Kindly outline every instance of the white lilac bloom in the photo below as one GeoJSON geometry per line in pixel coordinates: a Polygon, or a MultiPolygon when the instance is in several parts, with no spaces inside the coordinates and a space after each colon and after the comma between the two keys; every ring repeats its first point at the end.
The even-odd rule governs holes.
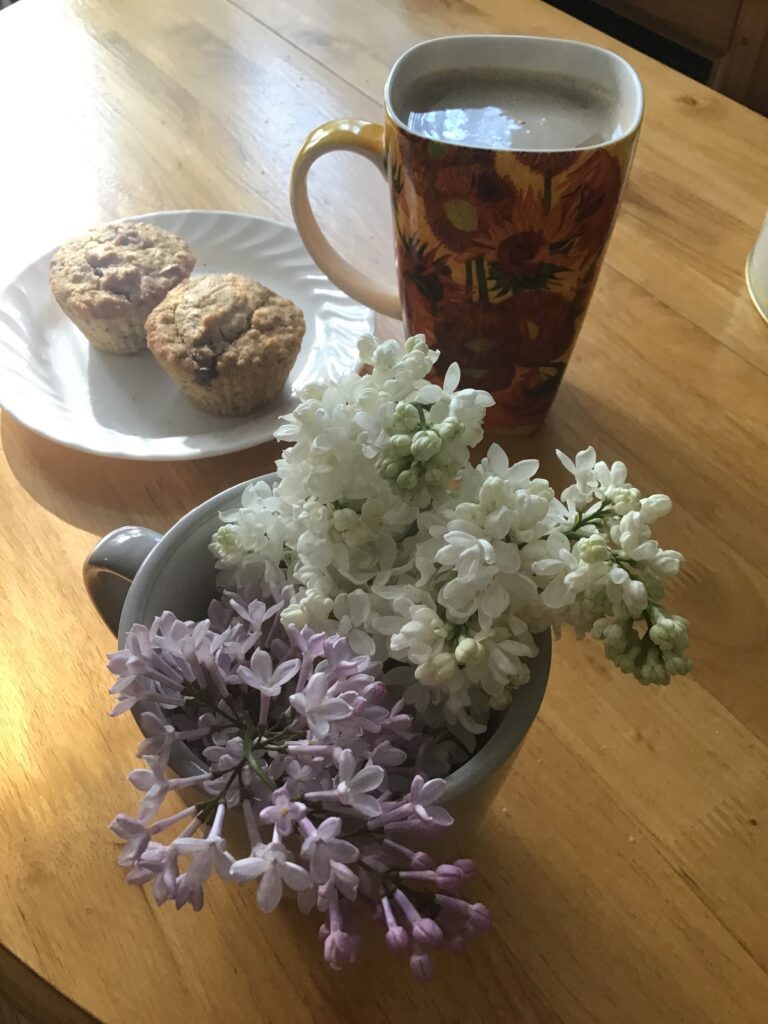
{"type": "MultiPolygon", "coordinates": [[[[624,462],[604,463],[592,447],[558,457],[573,479],[558,498],[531,458],[513,463],[496,443],[475,468],[469,462],[469,449],[481,439],[484,413],[493,400],[485,392],[460,388],[460,367],[451,364],[441,384],[431,379],[438,356],[419,335],[400,345],[366,336],[358,349],[370,372],[306,388],[294,412],[284,418],[277,435],[288,445],[277,465],[277,485],[251,484],[239,509],[225,514],[212,544],[223,584],[259,579],[292,589],[282,614],[284,623],[345,635],[356,653],[409,665],[413,674],[406,694],[420,715],[442,708],[449,728],[483,730],[491,709],[505,707],[530,676],[525,661],[536,646],[508,622],[522,620],[528,634],[569,625],[582,637],[604,616],[634,624],[640,641],[649,633],[651,615],[663,607],[665,588],[682,563],[678,552],[660,547],[650,530],[672,507],[666,495],[645,496],[630,482],[624,462]]],[[[129,707],[157,684],[171,691],[174,680],[126,680],[120,708],[129,707]]],[[[643,680],[663,675],[653,655],[643,680]]],[[[669,672],[688,663],[668,656],[669,672]]]]}
{"type": "Polygon", "coordinates": [[[473,468],[469,450],[480,440],[489,394],[461,387],[457,364],[435,379],[438,354],[418,335],[402,345],[364,337],[358,349],[370,372],[308,386],[277,432],[285,447],[273,487],[262,481],[246,486],[239,507],[225,512],[210,545],[224,590],[201,622],[181,621],[169,611],[129,631],[123,649],[110,656],[116,715],[138,707],[145,733],[139,752],[146,766],[128,776],[142,795],[136,816],[117,815],[111,828],[124,842],[119,859],[131,884],[151,886],[155,900],[200,908],[211,875],[256,883],[261,908],[274,909],[286,888],[297,891],[301,909],[326,915],[321,931],[326,961],[335,969],[355,960],[360,943],[355,906],[360,900],[377,914],[393,952],[408,950],[413,974],[426,980],[436,945],[455,951],[489,925],[487,908],[461,898],[469,861],[438,864],[407,841],[450,823],[442,804],[446,776],[475,750],[482,733],[530,679],[538,632],[567,626],[602,643],[606,658],[644,684],[662,684],[690,670],[688,622],[664,607],[666,588],[683,563],[679,551],[663,548],[653,533],[672,507],[666,495],[642,495],[622,462],[604,463],[591,446],[560,460],[574,480],[557,496],[532,459],[512,463],[498,444],[473,468]],[[223,815],[242,807],[252,853],[233,864],[222,833],[223,815]],[[181,743],[211,769],[187,780],[172,778],[168,766],[181,743]],[[194,784],[203,797],[184,812],[159,817],[167,794],[194,784]],[[180,834],[163,845],[158,835],[191,816],[180,834]],[[270,843],[259,831],[272,827],[270,843]]]}
{"type": "Polygon", "coordinates": [[[564,490],[561,496],[562,502],[572,501],[576,503],[577,507],[583,507],[591,503],[595,490],[600,485],[596,469],[596,451],[591,446],[579,452],[573,459],[556,449],[556,455],[565,468],[574,476],[575,482],[564,490]]]}

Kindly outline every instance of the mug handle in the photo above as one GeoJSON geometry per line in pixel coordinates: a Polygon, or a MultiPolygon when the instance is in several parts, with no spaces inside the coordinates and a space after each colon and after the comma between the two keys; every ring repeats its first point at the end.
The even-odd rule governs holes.
{"type": "Polygon", "coordinates": [[[98,542],[88,555],[83,566],[83,580],[91,600],[105,623],[117,637],[122,608],[129,588],[141,565],[160,540],[162,535],[146,528],[134,526],[124,526],[109,533],[98,542]]]}
{"type": "Polygon", "coordinates": [[[384,128],[380,125],[357,119],[342,119],[328,122],[317,128],[306,138],[295,160],[291,173],[290,198],[293,215],[297,228],[307,250],[320,269],[342,290],[356,300],[384,315],[397,319],[402,319],[401,301],[396,292],[384,289],[338,254],[324,236],[313,213],[307,192],[307,175],[312,164],[322,155],[336,151],[351,151],[368,158],[386,178],[386,162],[384,128]]]}

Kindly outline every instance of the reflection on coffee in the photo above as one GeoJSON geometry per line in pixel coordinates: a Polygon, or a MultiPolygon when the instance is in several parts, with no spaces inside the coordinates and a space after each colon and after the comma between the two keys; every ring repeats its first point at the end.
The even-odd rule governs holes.
{"type": "Polygon", "coordinates": [[[615,100],[608,91],[592,82],[563,73],[510,69],[467,68],[436,71],[419,77],[405,90],[400,103],[401,114],[411,132],[444,142],[491,149],[545,151],[581,148],[604,144],[622,133],[622,127],[616,123],[615,100]]]}

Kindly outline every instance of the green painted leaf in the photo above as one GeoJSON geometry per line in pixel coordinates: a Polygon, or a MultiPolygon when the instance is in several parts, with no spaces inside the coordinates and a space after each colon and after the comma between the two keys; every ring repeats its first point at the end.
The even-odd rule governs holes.
{"type": "Polygon", "coordinates": [[[464,200],[453,199],[447,201],[444,205],[445,214],[452,225],[459,230],[467,232],[471,232],[476,230],[478,225],[478,217],[476,208],[470,203],[464,200]]]}
{"type": "Polygon", "coordinates": [[[497,347],[497,343],[492,339],[480,337],[481,338],[474,338],[466,342],[465,346],[472,351],[478,353],[482,353],[490,351],[497,347]]]}

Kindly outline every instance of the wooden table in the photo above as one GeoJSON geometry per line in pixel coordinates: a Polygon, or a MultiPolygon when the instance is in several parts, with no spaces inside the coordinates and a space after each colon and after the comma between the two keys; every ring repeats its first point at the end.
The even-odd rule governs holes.
{"type": "MultiPolygon", "coordinates": [[[[213,884],[205,913],[158,908],[122,879],[107,821],[134,799],[125,780],[138,737],[130,717],[110,721],[104,655],[113,642],[83,593],[79,566],[96,537],[128,520],[162,530],[209,494],[270,468],[274,446],[190,464],[127,463],[73,452],[43,440],[3,414],[0,521],[0,993],[44,1024],[95,1019],[109,1024],[209,1024],[249,1022],[531,1022],[535,1024],[759,1024],[768,1015],[768,630],[768,482],[768,332],[747,297],[742,266],[764,212],[768,187],[768,123],[757,115],[617,44],[630,57],[648,90],[646,123],[618,225],[578,349],[544,431],[513,450],[542,457],[545,471],[557,473],[551,450],[594,443],[604,458],[626,457],[639,487],[668,492],[678,505],[662,536],[689,556],[673,601],[692,621],[697,671],[666,689],[644,689],[609,669],[596,648],[566,637],[557,647],[549,690],[539,719],[472,849],[483,869],[474,891],[494,909],[496,930],[459,961],[443,958],[431,987],[420,987],[384,953],[368,951],[357,967],[337,976],[322,965],[314,927],[291,913],[260,915],[249,892],[213,884]]],[[[165,208],[229,208],[288,220],[287,182],[292,156],[309,128],[340,114],[377,118],[387,68],[402,49],[426,36],[463,32],[520,32],[606,40],[536,0],[282,0],[23,0],[0,14],[0,279],[63,238],[101,219],[165,208]]],[[[324,160],[314,183],[317,203],[336,240],[375,272],[392,273],[384,188],[368,167],[324,160]],[[343,197],[331,177],[348,170],[350,186],[343,197]]]]}

